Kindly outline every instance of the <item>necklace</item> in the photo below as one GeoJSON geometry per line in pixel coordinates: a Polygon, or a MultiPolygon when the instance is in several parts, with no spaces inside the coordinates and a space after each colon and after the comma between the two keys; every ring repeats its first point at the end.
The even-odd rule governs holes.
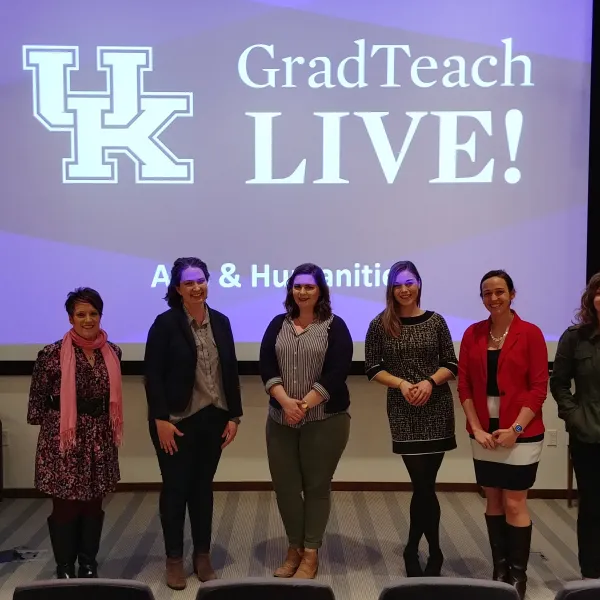
{"type": "Polygon", "coordinates": [[[504,333],[499,337],[494,336],[492,332],[492,326],[490,323],[490,327],[489,334],[491,339],[498,347],[504,341],[509,331],[512,321],[511,319],[511,323],[508,324],[504,333]]]}

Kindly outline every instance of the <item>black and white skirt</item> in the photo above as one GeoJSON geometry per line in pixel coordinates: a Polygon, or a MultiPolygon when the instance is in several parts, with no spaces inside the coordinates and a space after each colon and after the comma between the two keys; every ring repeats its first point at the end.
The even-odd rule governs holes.
{"type": "MultiPolygon", "coordinates": [[[[515,491],[522,491],[530,489],[535,483],[540,457],[542,452],[544,435],[525,438],[518,438],[516,444],[511,448],[498,447],[493,450],[484,449],[471,435],[471,443],[477,484],[483,487],[498,488],[515,491]]],[[[498,410],[499,406],[499,398],[488,397],[488,407],[490,414],[490,424],[488,432],[492,433],[499,428],[498,410]]]]}

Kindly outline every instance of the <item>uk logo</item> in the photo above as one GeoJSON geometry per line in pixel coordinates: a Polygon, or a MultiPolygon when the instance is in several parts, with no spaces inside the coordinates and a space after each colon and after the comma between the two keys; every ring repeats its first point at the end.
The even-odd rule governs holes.
{"type": "Polygon", "coordinates": [[[135,183],[194,183],[194,160],[178,158],[160,139],[160,135],[179,117],[191,117],[193,113],[193,94],[189,92],[152,92],[145,89],[144,76],[153,70],[151,47],[97,47],[97,69],[106,73],[106,89],[99,91],[80,91],[71,89],[71,73],[79,70],[79,48],[75,46],[36,46],[28,45],[23,47],[23,69],[33,71],[33,115],[51,132],[70,132],[71,142],[71,155],[63,159],[63,183],[118,183],[118,156],[127,156],[135,164],[135,183]]]}

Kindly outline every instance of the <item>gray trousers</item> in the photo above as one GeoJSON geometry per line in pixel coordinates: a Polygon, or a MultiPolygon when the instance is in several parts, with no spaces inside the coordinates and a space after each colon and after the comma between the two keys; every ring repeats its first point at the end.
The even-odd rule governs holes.
{"type": "Polygon", "coordinates": [[[331,481],[348,440],[350,428],[350,416],[345,412],[321,421],[309,422],[298,428],[294,428],[279,424],[271,418],[267,419],[266,435],[269,466],[280,514],[291,546],[316,549],[320,548],[329,516],[331,503],[331,481]]]}

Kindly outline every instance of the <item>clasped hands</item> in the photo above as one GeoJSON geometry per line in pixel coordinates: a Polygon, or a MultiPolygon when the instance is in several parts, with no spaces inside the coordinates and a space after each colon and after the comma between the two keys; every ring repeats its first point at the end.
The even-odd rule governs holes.
{"type": "Polygon", "coordinates": [[[433,390],[432,384],[428,381],[424,380],[416,384],[413,384],[405,380],[403,380],[399,387],[399,388],[407,402],[414,406],[420,406],[424,404],[429,400],[433,390]]]}
{"type": "Polygon", "coordinates": [[[288,397],[288,398],[280,402],[281,405],[284,412],[284,418],[286,422],[291,425],[297,424],[303,419],[305,415],[305,410],[301,406],[304,400],[300,400],[288,397]]]}
{"type": "Polygon", "coordinates": [[[485,432],[483,429],[474,430],[473,433],[475,439],[483,448],[491,450],[496,449],[498,446],[506,448],[511,448],[516,442],[518,435],[512,428],[507,429],[501,429],[497,430],[492,433],[485,432]]]}

